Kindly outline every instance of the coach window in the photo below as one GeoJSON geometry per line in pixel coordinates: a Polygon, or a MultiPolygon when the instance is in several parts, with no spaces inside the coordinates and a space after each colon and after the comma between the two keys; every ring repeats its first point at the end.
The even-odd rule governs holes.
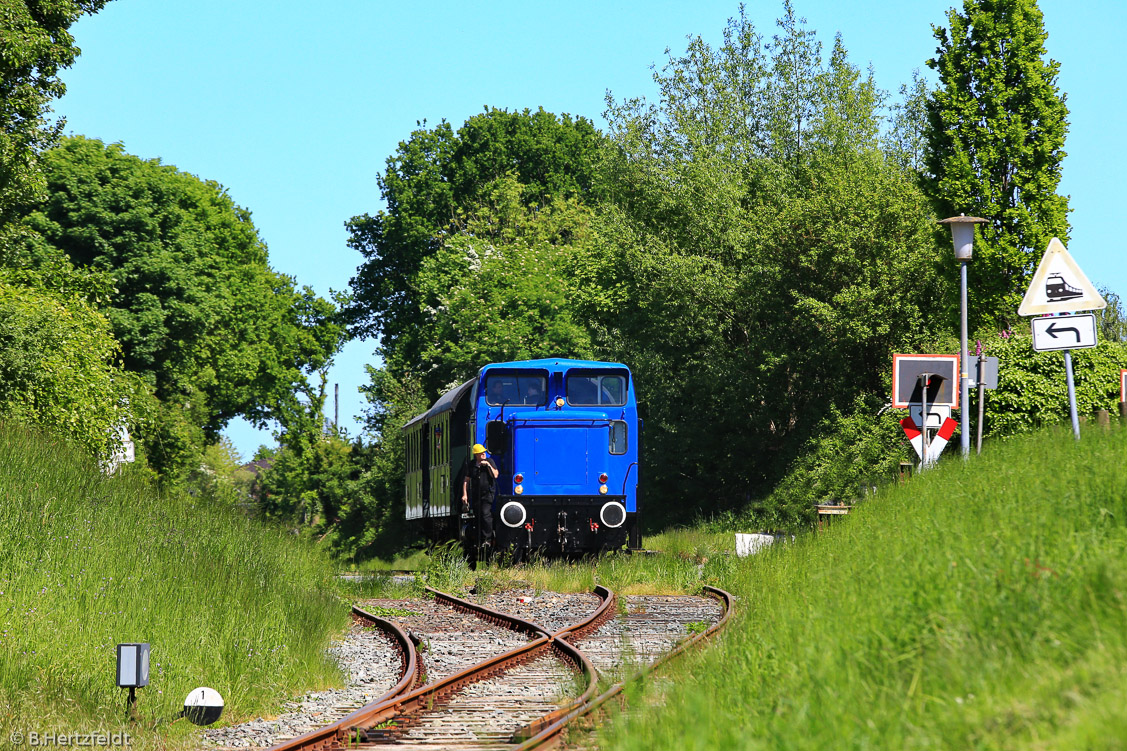
{"type": "Polygon", "coordinates": [[[617,455],[625,454],[627,450],[627,422],[615,420],[610,423],[609,453],[617,455]]]}
{"type": "Polygon", "coordinates": [[[570,373],[567,378],[567,399],[570,405],[585,406],[624,406],[626,402],[626,379],[623,375],[582,374],[570,373]]]}

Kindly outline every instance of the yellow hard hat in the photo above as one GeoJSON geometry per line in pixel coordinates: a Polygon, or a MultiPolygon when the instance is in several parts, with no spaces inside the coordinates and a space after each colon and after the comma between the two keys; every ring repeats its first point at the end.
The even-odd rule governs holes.
{"type": "Polygon", "coordinates": [[[472,449],[472,453],[475,455],[486,453],[486,448],[482,444],[478,443],[473,445],[472,449]]]}

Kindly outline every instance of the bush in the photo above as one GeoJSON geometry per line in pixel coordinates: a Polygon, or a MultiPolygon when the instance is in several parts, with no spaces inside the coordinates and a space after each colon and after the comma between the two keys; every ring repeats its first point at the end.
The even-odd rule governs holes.
{"type": "Polygon", "coordinates": [[[10,284],[0,278],[0,415],[26,424],[40,426],[75,441],[94,456],[105,459],[117,445],[117,426],[130,422],[129,398],[139,386],[136,380],[114,366],[119,350],[105,318],[82,299],[10,284]]]}
{"type": "MultiPolygon", "coordinates": [[[[999,382],[997,390],[986,392],[984,436],[999,437],[1030,432],[1044,425],[1068,422],[1070,418],[1064,360],[1062,352],[1034,352],[1029,335],[1026,331],[988,342],[985,354],[999,358],[999,382]]],[[[1120,370],[1127,367],[1127,342],[1109,341],[1089,349],[1073,350],[1072,357],[1078,415],[1090,415],[1100,408],[1115,412],[1119,398],[1120,370]]]]}
{"type": "Polygon", "coordinates": [[[898,421],[905,416],[903,411],[883,409],[876,399],[859,397],[848,414],[832,409],[800,456],[791,466],[787,474],[764,501],[750,509],[744,520],[761,529],[790,531],[814,522],[814,504],[849,503],[896,477],[900,461],[916,459],[898,421]]]}

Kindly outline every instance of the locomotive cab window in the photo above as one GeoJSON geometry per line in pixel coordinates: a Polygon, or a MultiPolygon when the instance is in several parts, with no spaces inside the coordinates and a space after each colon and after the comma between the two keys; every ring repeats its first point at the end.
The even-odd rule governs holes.
{"type": "Polygon", "coordinates": [[[573,373],[568,375],[566,385],[568,403],[574,406],[624,406],[626,402],[626,378],[621,375],[599,374],[577,374],[573,373]]]}
{"type": "Polygon", "coordinates": [[[615,420],[610,422],[609,454],[618,455],[625,454],[627,450],[627,424],[625,421],[615,420]]]}
{"type": "Polygon", "coordinates": [[[539,375],[494,372],[486,376],[486,403],[490,406],[541,406],[547,403],[547,377],[539,375]]]}

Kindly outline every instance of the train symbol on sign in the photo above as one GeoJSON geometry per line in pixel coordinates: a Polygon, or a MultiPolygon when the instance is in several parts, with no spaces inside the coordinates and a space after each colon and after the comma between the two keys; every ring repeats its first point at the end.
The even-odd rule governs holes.
{"type": "Polygon", "coordinates": [[[1072,258],[1058,238],[1053,238],[1038,265],[1018,310],[1020,316],[1029,316],[1064,313],[1105,308],[1107,303],[1072,258]]]}
{"type": "Polygon", "coordinates": [[[1083,290],[1068,284],[1060,273],[1051,273],[1046,279],[1045,285],[1046,295],[1049,302],[1057,302],[1075,299],[1084,295],[1083,290]]]}

